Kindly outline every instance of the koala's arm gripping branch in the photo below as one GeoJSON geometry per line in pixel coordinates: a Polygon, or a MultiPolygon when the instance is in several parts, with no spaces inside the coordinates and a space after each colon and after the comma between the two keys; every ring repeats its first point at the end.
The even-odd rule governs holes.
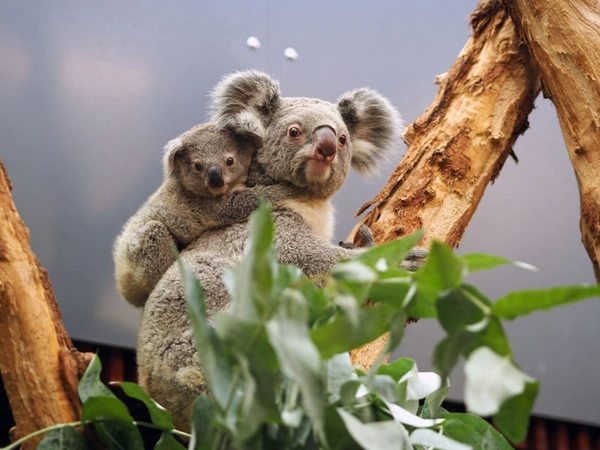
{"type": "MultiPolygon", "coordinates": [[[[359,213],[374,205],[373,209],[360,221],[355,230],[363,223],[370,227],[378,243],[386,242],[426,228],[420,246],[427,247],[433,239],[438,239],[453,247],[458,245],[487,185],[498,175],[518,136],[528,128],[527,119],[540,89],[539,79],[530,61],[529,53],[518,36],[511,18],[499,2],[494,0],[482,0],[472,16],[473,34],[447,73],[439,77],[440,88],[431,106],[403,134],[409,147],[407,153],[381,192],[372,200],[362,207],[359,213]]],[[[387,339],[381,339],[353,352],[353,363],[369,368],[384,347],[387,339]]],[[[347,240],[354,241],[354,230],[347,240]]]]}
{"type": "MultiPolygon", "coordinates": [[[[0,159],[0,371],[16,424],[16,437],[21,437],[37,430],[56,424],[77,421],[80,417],[80,404],[77,393],[77,385],[81,369],[85,369],[92,355],[77,352],[67,334],[62,323],[59,310],[47,274],[29,248],[29,232],[20,218],[10,194],[12,186],[0,159]]],[[[28,440],[23,448],[34,449],[40,438],[28,440]]]]}

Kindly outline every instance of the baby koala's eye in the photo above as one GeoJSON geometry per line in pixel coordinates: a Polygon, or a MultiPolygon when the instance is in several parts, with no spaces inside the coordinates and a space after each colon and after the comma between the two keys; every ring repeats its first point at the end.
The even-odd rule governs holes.
{"type": "Polygon", "coordinates": [[[289,128],[288,133],[290,137],[295,138],[299,137],[301,133],[300,129],[297,127],[293,126],[289,128]]]}
{"type": "Polygon", "coordinates": [[[202,170],[202,164],[199,162],[197,161],[193,163],[193,166],[195,170],[199,172],[200,171],[202,170]]]}
{"type": "Polygon", "coordinates": [[[229,157],[228,159],[227,157],[226,163],[229,167],[230,166],[234,164],[234,159],[231,157],[229,157]]]}
{"type": "Polygon", "coordinates": [[[338,139],[339,144],[342,146],[344,146],[346,143],[347,139],[345,134],[341,134],[338,139]]]}

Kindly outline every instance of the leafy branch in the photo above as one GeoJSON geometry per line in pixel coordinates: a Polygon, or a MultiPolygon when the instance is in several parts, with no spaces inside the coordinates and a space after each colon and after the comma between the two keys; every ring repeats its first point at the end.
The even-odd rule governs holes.
{"type": "MultiPolygon", "coordinates": [[[[269,208],[262,204],[250,220],[250,235],[244,260],[224,276],[232,300],[229,311],[216,314],[213,328],[209,324],[201,286],[192,272],[180,260],[191,322],[208,392],[199,396],[192,408],[192,435],[174,429],[171,415],[135,383],[119,383],[125,394],[146,404],[153,423],[135,422],[124,404],[100,380],[101,362],[95,357],[79,384],[83,420],[38,431],[35,435],[48,432],[38,448],[85,448],[85,438],[74,428],[92,424],[101,442],[109,449],[142,449],[140,426],[158,428],[163,431],[154,449],[184,449],[175,436],[189,443],[189,449],[382,449],[392,445],[405,449],[457,450],[490,448],[511,449],[507,439],[517,443],[526,437],[529,418],[540,384],[521,370],[514,358],[502,321],[600,295],[600,287],[584,285],[512,292],[494,302],[464,280],[469,273],[505,264],[526,265],[483,253],[458,256],[441,243],[433,243],[425,265],[413,274],[397,267],[420,237],[420,233],[370,249],[356,259],[338,264],[326,277],[326,287],[318,288],[295,267],[277,264],[273,243],[275,231],[269,208]],[[419,372],[415,361],[404,357],[383,366],[380,358],[367,374],[352,365],[348,352],[388,332],[391,336],[382,355],[391,352],[402,340],[407,317],[438,320],[446,335],[436,346],[432,357],[436,372],[419,372]],[[461,357],[465,357],[465,403],[469,413],[459,414],[446,412],[441,405],[449,389],[448,377],[461,357]],[[480,416],[491,416],[500,433],[480,416]],[[374,305],[363,306],[368,298],[374,305]]],[[[15,448],[24,438],[3,450],[15,448]]]]}

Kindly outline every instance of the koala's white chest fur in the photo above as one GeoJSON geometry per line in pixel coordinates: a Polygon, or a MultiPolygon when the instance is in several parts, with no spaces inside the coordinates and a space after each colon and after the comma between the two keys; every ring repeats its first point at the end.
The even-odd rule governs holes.
{"type": "Polygon", "coordinates": [[[329,200],[317,200],[313,199],[307,200],[291,199],[284,202],[283,206],[288,208],[301,215],[313,231],[328,242],[330,242],[333,236],[334,221],[333,206],[329,200]]]}

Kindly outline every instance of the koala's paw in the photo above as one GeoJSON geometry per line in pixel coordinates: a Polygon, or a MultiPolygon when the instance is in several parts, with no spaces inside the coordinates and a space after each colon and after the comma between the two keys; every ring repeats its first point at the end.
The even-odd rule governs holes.
{"type": "Polygon", "coordinates": [[[415,271],[424,265],[426,257],[428,256],[428,250],[424,248],[419,247],[415,247],[410,250],[405,259],[400,265],[400,269],[401,268],[408,271],[415,271]]]}
{"type": "Polygon", "coordinates": [[[364,224],[359,227],[357,233],[360,238],[362,243],[361,248],[351,242],[345,241],[340,241],[339,246],[346,249],[369,248],[375,247],[376,245],[374,237],[370,228],[364,224]]]}
{"type": "Polygon", "coordinates": [[[363,224],[359,227],[358,234],[360,236],[362,243],[362,247],[367,248],[375,247],[376,243],[371,229],[367,226],[363,224]]]}

